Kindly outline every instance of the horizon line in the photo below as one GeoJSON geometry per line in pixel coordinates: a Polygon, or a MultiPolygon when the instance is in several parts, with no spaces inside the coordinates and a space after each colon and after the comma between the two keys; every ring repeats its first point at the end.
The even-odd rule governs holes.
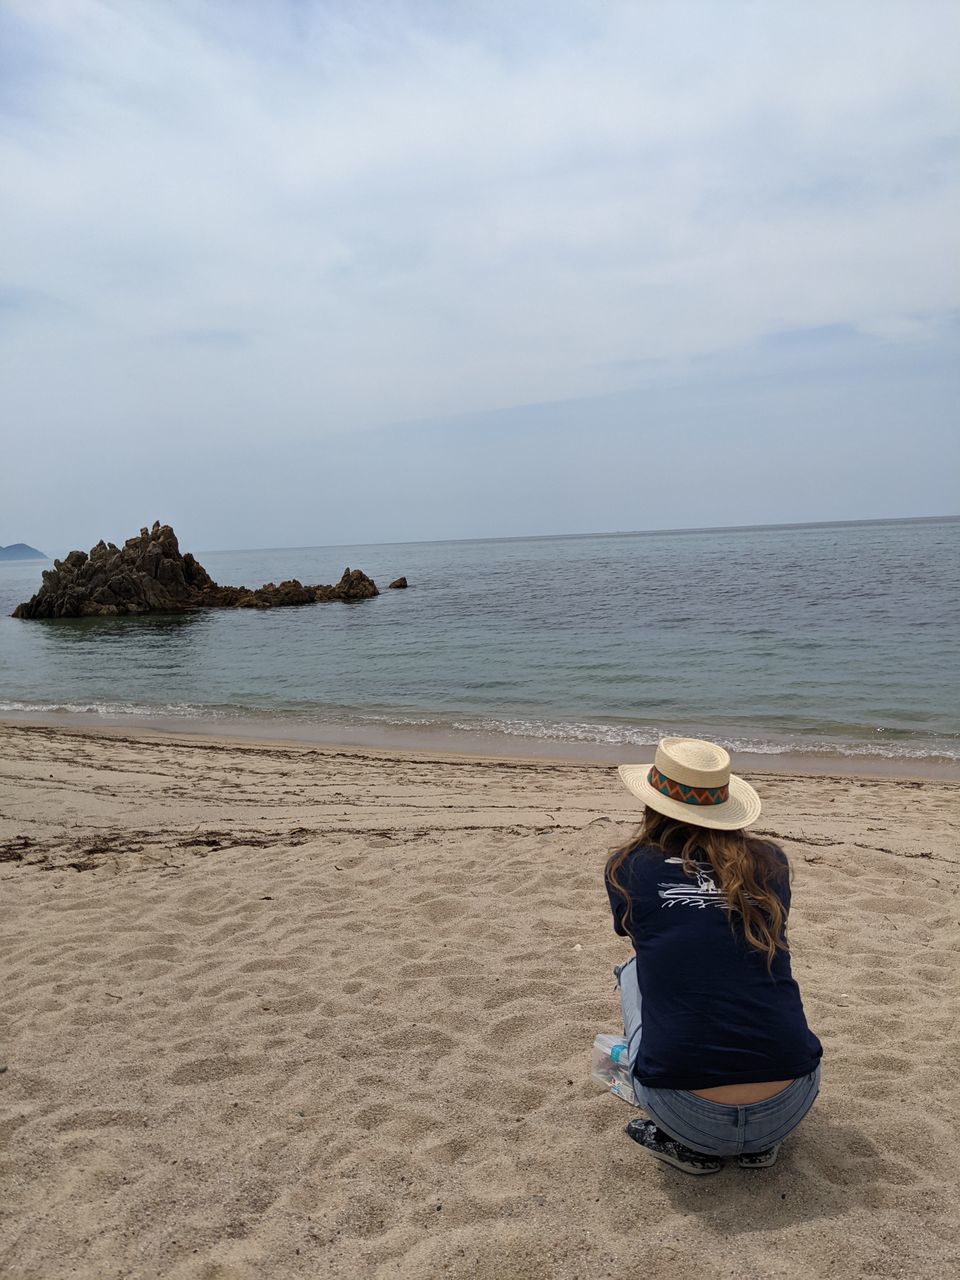
{"type": "Polygon", "coordinates": [[[195,554],[220,554],[259,551],[289,551],[381,546],[404,546],[494,542],[631,537],[683,534],[727,533],[785,529],[803,529],[886,525],[896,523],[906,524],[959,522],[959,514],[898,517],[876,517],[856,519],[812,521],[800,521],[738,525],[691,526],[630,530],[613,530],[576,533],[532,534],[522,535],[490,535],[477,537],[420,539],[332,544],[304,544],[293,546],[255,547],[228,547],[199,549],[195,554]]]}

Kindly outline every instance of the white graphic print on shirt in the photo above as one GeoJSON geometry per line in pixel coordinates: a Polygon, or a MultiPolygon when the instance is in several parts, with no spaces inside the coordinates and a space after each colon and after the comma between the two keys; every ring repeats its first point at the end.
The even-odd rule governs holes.
{"type": "MultiPolygon", "coordinates": [[[[680,904],[702,909],[711,906],[725,908],[728,902],[712,878],[712,869],[709,864],[695,863],[696,884],[678,885],[667,882],[659,882],[658,887],[659,897],[664,900],[661,905],[663,909],[680,904]]],[[[683,858],[671,857],[664,860],[669,863],[683,865],[683,858]]]]}

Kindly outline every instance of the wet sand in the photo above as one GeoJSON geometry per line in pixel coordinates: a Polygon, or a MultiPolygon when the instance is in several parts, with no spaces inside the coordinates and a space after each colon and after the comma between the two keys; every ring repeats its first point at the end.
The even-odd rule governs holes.
{"type": "MultiPolygon", "coordinates": [[[[150,713],[46,712],[6,712],[0,719],[0,725],[90,729],[106,735],[167,736],[191,740],[235,741],[268,745],[299,745],[358,748],[377,752],[455,756],[482,759],[607,764],[652,756],[652,747],[449,729],[425,725],[316,723],[285,717],[250,716],[245,718],[208,718],[150,713]]],[[[845,749],[800,750],[784,740],[776,751],[737,752],[737,764],[741,772],[860,777],[960,781],[960,761],[935,755],[880,755],[868,743],[846,744],[845,749]]],[[[689,730],[695,737],[701,730],[689,730]]]]}

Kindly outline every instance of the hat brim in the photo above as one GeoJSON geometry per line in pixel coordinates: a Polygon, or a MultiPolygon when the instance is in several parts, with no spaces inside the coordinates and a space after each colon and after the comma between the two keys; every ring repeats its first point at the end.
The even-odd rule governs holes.
{"type": "Polygon", "coordinates": [[[618,766],[618,773],[623,783],[632,794],[659,813],[689,825],[722,830],[735,830],[750,826],[761,815],[761,801],[756,792],[746,781],[736,775],[730,774],[728,800],[718,805],[702,806],[687,804],[664,795],[647,781],[652,764],[626,764],[618,766]]]}

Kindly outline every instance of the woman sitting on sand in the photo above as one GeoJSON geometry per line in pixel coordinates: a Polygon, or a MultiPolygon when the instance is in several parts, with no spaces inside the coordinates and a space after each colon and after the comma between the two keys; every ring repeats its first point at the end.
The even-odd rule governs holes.
{"type": "Polygon", "coordinates": [[[637,1100],[652,1119],[630,1121],[626,1133],[656,1157],[686,1172],[700,1175],[720,1170],[724,1156],[737,1156],[741,1167],[766,1168],[774,1163],[782,1139],[800,1123],[818,1093],[822,1047],[807,1025],[798,987],[791,974],[785,927],[790,904],[789,865],[782,849],[743,831],[760,816],[760,800],[751,786],[730,773],[730,756],[721,747],[699,740],[670,738],[660,742],[653,765],[622,765],[618,771],[626,787],[647,805],[637,836],[610,857],[604,874],[617,933],[631,939],[636,954],[616,971],[637,1100]]]}

